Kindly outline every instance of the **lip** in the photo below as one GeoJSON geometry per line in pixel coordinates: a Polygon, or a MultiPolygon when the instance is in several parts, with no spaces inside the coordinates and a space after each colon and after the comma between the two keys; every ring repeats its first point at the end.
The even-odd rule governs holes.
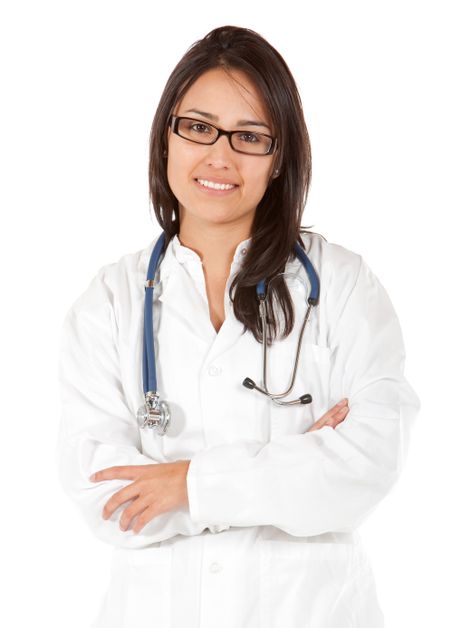
{"type": "Polygon", "coordinates": [[[194,182],[197,188],[204,192],[206,194],[214,196],[223,196],[230,195],[238,189],[239,185],[234,182],[230,180],[222,179],[215,177],[204,177],[200,176],[194,178],[194,182]],[[231,189],[227,190],[217,190],[203,186],[198,181],[198,179],[201,179],[209,181],[213,183],[224,184],[230,184],[236,186],[231,189]]]}

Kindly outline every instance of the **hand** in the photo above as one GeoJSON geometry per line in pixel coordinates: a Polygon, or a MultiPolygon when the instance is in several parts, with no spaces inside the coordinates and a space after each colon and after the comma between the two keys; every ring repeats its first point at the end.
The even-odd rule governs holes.
{"type": "Polygon", "coordinates": [[[337,425],[345,419],[349,411],[348,403],[348,399],[345,398],[325,413],[319,420],[314,423],[312,427],[307,430],[307,432],[313,431],[321,428],[324,426],[330,426],[334,429],[337,425]]]}
{"type": "Polygon", "coordinates": [[[109,467],[96,472],[90,477],[90,481],[99,481],[117,479],[129,479],[134,481],[115,493],[105,504],[103,510],[103,518],[107,520],[118,507],[129,500],[134,500],[123,512],[120,519],[120,528],[126,532],[132,519],[136,517],[132,530],[137,533],[153,518],[163,513],[188,504],[188,499],[186,478],[189,466],[191,460],[181,460],[172,463],[120,466],[109,467]]]}

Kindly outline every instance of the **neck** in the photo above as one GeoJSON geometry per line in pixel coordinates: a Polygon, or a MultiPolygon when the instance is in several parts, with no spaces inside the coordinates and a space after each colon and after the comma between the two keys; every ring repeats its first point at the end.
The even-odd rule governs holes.
{"type": "Polygon", "coordinates": [[[250,225],[246,224],[232,225],[206,225],[199,223],[193,224],[183,220],[180,225],[179,239],[181,244],[195,251],[200,257],[204,267],[211,275],[227,277],[229,273],[231,264],[238,244],[244,240],[250,238],[250,225]]]}

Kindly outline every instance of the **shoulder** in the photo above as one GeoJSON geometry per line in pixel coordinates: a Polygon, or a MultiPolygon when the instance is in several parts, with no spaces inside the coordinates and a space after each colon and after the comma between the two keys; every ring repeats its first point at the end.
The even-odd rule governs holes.
{"type": "Polygon", "coordinates": [[[121,256],[115,261],[102,265],[93,275],[91,280],[84,291],[75,299],[66,314],[74,314],[104,306],[108,303],[115,311],[119,304],[126,302],[128,298],[143,292],[149,257],[157,238],[155,238],[149,246],[121,256]]]}
{"type": "Polygon", "coordinates": [[[364,261],[361,255],[341,245],[327,241],[323,235],[313,232],[305,232],[300,235],[305,245],[305,250],[312,263],[315,267],[317,272],[322,275],[323,280],[337,280],[339,276],[341,280],[345,279],[355,282],[364,261]]]}
{"type": "Polygon", "coordinates": [[[358,299],[362,303],[368,299],[369,295],[376,295],[377,300],[386,300],[385,290],[377,276],[369,266],[363,256],[341,245],[327,241],[321,234],[309,232],[301,235],[305,246],[305,250],[319,276],[322,305],[326,304],[327,311],[338,316],[342,313],[351,295],[353,300],[358,299]]]}
{"type": "Polygon", "coordinates": [[[132,290],[138,286],[143,289],[147,267],[151,249],[154,243],[152,245],[123,255],[116,261],[102,266],[98,271],[97,275],[105,286],[105,289],[110,291],[113,296],[115,293],[122,294],[124,290],[132,290]]]}

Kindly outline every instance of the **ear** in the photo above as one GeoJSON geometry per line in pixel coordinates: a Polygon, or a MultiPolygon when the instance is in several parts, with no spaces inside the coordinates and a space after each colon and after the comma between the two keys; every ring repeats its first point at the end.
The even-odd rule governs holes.
{"type": "Polygon", "coordinates": [[[166,140],[166,144],[167,148],[164,151],[163,157],[166,158],[167,158],[168,154],[168,151],[169,139],[171,131],[169,125],[167,129],[166,140]]]}
{"type": "Polygon", "coordinates": [[[274,158],[273,163],[273,168],[272,172],[271,177],[272,180],[278,177],[280,174],[281,167],[280,160],[281,155],[279,153],[279,148],[278,146],[275,150],[274,158]]]}

